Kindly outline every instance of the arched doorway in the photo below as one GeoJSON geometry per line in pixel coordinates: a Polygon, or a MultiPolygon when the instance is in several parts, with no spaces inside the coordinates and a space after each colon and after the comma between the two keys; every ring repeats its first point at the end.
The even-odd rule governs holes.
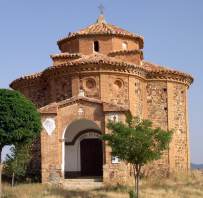
{"type": "Polygon", "coordinates": [[[85,176],[102,176],[103,172],[103,149],[102,142],[100,139],[101,131],[97,124],[93,121],[84,119],[80,119],[72,122],[65,131],[64,138],[65,141],[63,147],[63,162],[62,164],[65,178],[71,178],[85,176]]]}

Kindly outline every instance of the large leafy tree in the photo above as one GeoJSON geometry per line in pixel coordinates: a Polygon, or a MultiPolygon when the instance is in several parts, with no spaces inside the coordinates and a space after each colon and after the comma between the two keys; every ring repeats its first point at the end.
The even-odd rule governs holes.
{"type": "MultiPolygon", "coordinates": [[[[36,138],[39,136],[41,128],[40,115],[37,111],[36,108],[32,102],[27,99],[22,95],[19,92],[11,90],[5,89],[0,89],[0,156],[2,152],[2,148],[6,145],[13,145],[26,144],[31,142],[36,138]]],[[[1,168],[1,160],[1,156],[0,158],[0,170],[1,168]]],[[[0,171],[0,183],[1,181],[1,169],[0,171]]],[[[1,193],[1,183],[0,185],[0,195],[1,193]]]]}
{"type": "Polygon", "coordinates": [[[5,89],[0,89],[0,153],[2,152],[2,148],[6,145],[11,145],[11,144],[15,145],[21,143],[26,143],[31,141],[38,137],[41,129],[40,115],[37,111],[36,108],[32,102],[27,99],[22,95],[19,92],[11,90],[5,89]]]}
{"type": "Polygon", "coordinates": [[[160,159],[162,154],[164,150],[168,148],[170,142],[172,137],[172,131],[167,131],[160,128],[153,128],[151,120],[141,120],[137,118],[132,116],[130,112],[126,114],[126,123],[119,122],[115,122],[109,121],[108,125],[108,129],[110,129],[111,133],[103,135],[102,138],[108,142],[112,149],[112,155],[119,157],[120,159],[129,163],[132,165],[134,171],[135,187],[136,192],[138,198],[139,194],[139,180],[142,167],[146,164],[151,161],[160,159]]]}

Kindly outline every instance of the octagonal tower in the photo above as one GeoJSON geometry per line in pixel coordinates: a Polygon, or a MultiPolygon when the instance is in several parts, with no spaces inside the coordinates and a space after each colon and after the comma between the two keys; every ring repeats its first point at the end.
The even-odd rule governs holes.
{"type": "Polygon", "coordinates": [[[174,129],[174,135],[169,150],[165,151],[162,159],[151,164],[145,169],[146,175],[156,171],[162,174],[166,174],[170,172],[179,171],[187,172],[190,168],[189,149],[188,113],[187,96],[188,89],[193,80],[191,76],[185,73],[147,62],[143,60],[143,54],[144,38],[138,35],[129,32],[106,22],[103,15],[100,15],[97,22],[75,33],[71,33],[66,37],[57,42],[61,53],[52,55],[53,64],[42,72],[19,78],[11,83],[11,88],[18,90],[35,103],[41,113],[43,126],[40,143],[35,146],[41,149],[41,155],[37,155],[38,159],[34,160],[36,165],[38,161],[41,164],[35,167],[41,167],[42,181],[47,182],[54,175],[60,178],[65,178],[81,176],[97,176],[97,172],[102,176],[105,182],[127,182],[127,178],[131,175],[131,168],[123,162],[120,162],[115,156],[111,156],[111,149],[104,144],[98,143],[98,137],[103,133],[108,133],[106,126],[108,119],[113,119],[119,121],[125,121],[125,111],[131,111],[134,116],[152,120],[155,126],[165,129],[174,129]],[[100,157],[92,153],[93,159],[89,159],[87,155],[91,151],[90,147],[95,147],[100,152],[100,157]],[[91,164],[91,162],[84,163],[84,161],[101,161],[102,158],[102,167],[98,165],[100,163],[91,164]],[[87,171],[92,166],[96,172],[92,173],[87,171]],[[74,126],[76,130],[70,129],[70,126],[74,126]]]}

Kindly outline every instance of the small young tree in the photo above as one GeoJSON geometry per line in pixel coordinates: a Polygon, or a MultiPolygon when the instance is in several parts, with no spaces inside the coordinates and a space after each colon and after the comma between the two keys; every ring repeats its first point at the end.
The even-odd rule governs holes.
{"type": "Polygon", "coordinates": [[[15,180],[16,179],[20,181],[21,180],[26,176],[27,170],[28,165],[31,159],[30,150],[31,152],[30,146],[32,146],[28,143],[29,144],[17,145],[15,147],[11,147],[11,153],[9,154],[7,154],[6,159],[4,163],[4,170],[5,174],[11,178],[12,178],[12,186],[14,186],[15,180]]]}
{"type": "Polygon", "coordinates": [[[164,150],[168,148],[170,141],[172,137],[172,131],[166,131],[159,128],[153,128],[151,120],[142,120],[142,121],[137,118],[132,116],[131,113],[126,113],[126,123],[109,121],[108,125],[108,129],[110,129],[112,133],[103,135],[102,139],[108,142],[112,149],[112,154],[119,157],[120,159],[129,163],[132,165],[134,172],[135,186],[135,190],[137,194],[137,198],[138,198],[139,194],[139,181],[141,169],[144,165],[151,161],[159,159],[164,150]]]}
{"type": "MultiPolygon", "coordinates": [[[[39,136],[41,128],[40,116],[32,102],[27,99],[18,92],[16,91],[5,89],[0,89],[0,157],[2,152],[2,148],[6,145],[14,145],[14,146],[20,143],[24,144],[33,140],[37,137],[39,136]]],[[[1,162],[1,156],[0,158],[0,164],[1,162]]],[[[0,185],[0,190],[1,188],[1,183],[0,185]]],[[[0,177],[1,179],[1,174],[0,177]]]]}

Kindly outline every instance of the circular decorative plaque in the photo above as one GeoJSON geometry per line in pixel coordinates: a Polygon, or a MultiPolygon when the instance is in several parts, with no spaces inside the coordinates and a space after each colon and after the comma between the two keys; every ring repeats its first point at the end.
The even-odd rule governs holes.
{"type": "Polygon", "coordinates": [[[121,89],[123,85],[123,83],[120,79],[116,79],[118,80],[115,80],[114,84],[114,88],[117,90],[121,89]]]}
{"type": "Polygon", "coordinates": [[[89,77],[86,81],[85,86],[87,89],[94,89],[96,87],[96,83],[94,79],[90,78],[89,77]]]}
{"type": "Polygon", "coordinates": [[[52,118],[46,118],[46,120],[42,123],[44,124],[42,124],[48,135],[52,135],[52,134],[56,127],[55,122],[56,121],[52,118]]]}

